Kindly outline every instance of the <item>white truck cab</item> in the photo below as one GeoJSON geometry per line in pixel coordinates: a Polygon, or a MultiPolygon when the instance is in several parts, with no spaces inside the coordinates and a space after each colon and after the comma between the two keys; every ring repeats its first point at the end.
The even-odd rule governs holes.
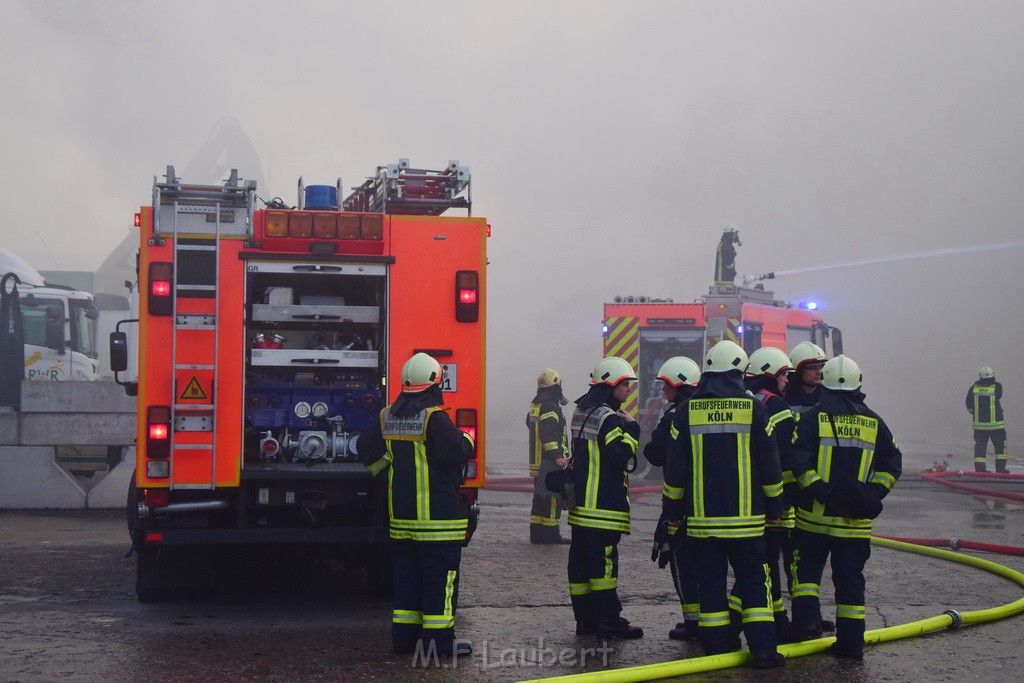
{"type": "Polygon", "coordinates": [[[48,381],[91,381],[99,378],[99,370],[96,323],[99,313],[92,294],[67,287],[48,285],[40,274],[23,260],[7,250],[0,249],[0,275],[15,273],[21,282],[18,287],[23,328],[24,346],[25,379],[48,381]]]}

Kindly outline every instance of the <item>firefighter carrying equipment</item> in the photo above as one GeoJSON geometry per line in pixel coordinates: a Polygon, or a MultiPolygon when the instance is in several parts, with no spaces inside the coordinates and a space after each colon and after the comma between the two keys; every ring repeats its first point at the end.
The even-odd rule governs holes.
{"type": "Polygon", "coordinates": [[[678,387],[683,385],[696,386],[700,376],[700,369],[696,362],[684,356],[678,356],[667,359],[662,365],[656,378],[665,382],[672,387],[678,387]]]}
{"type": "Polygon", "coordinates": [[[618,385],[620,381],[637,380],[637,377],[631,365],[625,360],[621,358],[612,356],[605,358],[596,365],[591,375],[590,385],[605,384],[613,387],[618,385]]]}
{"type": "Polygon", "coordinates": [[[807,364],[824,364],[827,360],[827,356],[822,348],[811,342],[807,341],[803,341],[796,345],[789,353],[790,360],[794,370],[799,371],[807,364]]]}
{"type": "Polygon", "coordinates": [[[850,358],[840,354],[824,364],[822,372],[822,385],[829,389],[839,391],[852,391],[858,389],[862,386],[862,374],[857,363],[850,358]]]}
{"type": "Polygon", "coordinates": [[[412,393],[422,391],[433,385],[441,383],[443,372],[441,367],[437,360],[425,353],[419,352],[406,361],[401,370],[402,391],[412,393]]]}
{"type": "Polygon", "coordinates": [[[715,344],[708,352],[705,358],[705,372],[714,373],[723,373],[733,371],[745,372],[749,362],[748,356],[740,346],[731,340],[722,340],[715,344]]]}
{"type": "Polygon", "coordinates": [[[793,369],[789,356],[780,349],[773,347],[761,347],[750,355],[747,376],[766,376],[774,378],[793,369]]]}
{"type": "MultiPolygon", "coordinates": [[[[433,405],[412,414],[394,413],[395,404],[388,404],[360,437],[360,453],[372,462],[366,468],[375,476],[388,469],[388,504],[391,538],[394,543],[395,595],[392,628],[393,645],[396,652],[410,652],[419,638],[435,643],[439,653],[452,653],[454,646],[454,618],[458,588],[458,570],[462,547],[471,532],[467,504],[460,491],[465,466],[474,449],[472,438],[456,426],[443,408],[433,405]]],[[[413,395],[441,402],[439,386],[429,385],[429,390],[413,395]]]]}

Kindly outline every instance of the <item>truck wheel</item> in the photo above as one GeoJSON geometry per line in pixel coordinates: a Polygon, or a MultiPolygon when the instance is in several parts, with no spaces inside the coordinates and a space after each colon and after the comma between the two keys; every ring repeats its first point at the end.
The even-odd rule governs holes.
{"type": "Polygon", "coordinates": [[[127,494],[126,509],[126,517],[129,534],[133,537],[138,525],[138,492],[136,484],[135,472],[134,470],[129,483],[127,494]]]}
{"type": "Polygon", "coordinates": [[[171,598],[173,594],[172,587],[166,554],[159,549],[149,548],[139,548],[136,554],[137,558],[136,573],[136,592],[139,602],[145,603],[162,602],[171,598]]]}

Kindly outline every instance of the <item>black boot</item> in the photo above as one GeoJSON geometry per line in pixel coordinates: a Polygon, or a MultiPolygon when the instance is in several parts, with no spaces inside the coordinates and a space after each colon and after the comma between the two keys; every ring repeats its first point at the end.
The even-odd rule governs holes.
{"type": "Polygon", "coordinates": [[[785,663],[785,659],[783,655],[777,652],[770,652],[761,654],[752,654],[751,661],[753,668],[758,669],[764,669],[782,667],[785,663]]]}
{"type": "Polygon", "coordinates": [[[985,463],[975,463],[975,471],[978,472],[986,472],[988,471],[985,463]]]}
{"type": "Polygon", "coordinates": [[[863,649],[861,648],[845,647],[836,642],[826,648],[824,652],[829,655],[834,657],[846,659],[861,660],[863,659],[863,649]]]}
{"type": "Polygon", "coordinates": [[[1006,461],[997,459],[996,462],[996,473],[1003,473],[1008,474],[1009,472],[1006,466],[1006,461]]]}
{"type": "Polygon", "coordinates": [[[598,622],[596,632],[597,637],[603,639],[636,639],[643,637],[643,629],[630,625],[629,621],[621,617],[614,617],[612,618],[603,618],[598,622]]]}
{"type": "Polygon", "coordinates": [[[540,525],[535,524],[531,524],[530,529],[530,540],[531,544],[543,544],[547,542],[545,539],[545,534],[546,528],[540,525]]]}
{"type": "Polygon", "coordinates": [[[698,622],[690,620],[685,620],[682,622],[677,623],[675,628],[671,629],[669,633],[669,638],[674,640],[685,641],[695,641],[699,640],[699,631],[698,622]]]}

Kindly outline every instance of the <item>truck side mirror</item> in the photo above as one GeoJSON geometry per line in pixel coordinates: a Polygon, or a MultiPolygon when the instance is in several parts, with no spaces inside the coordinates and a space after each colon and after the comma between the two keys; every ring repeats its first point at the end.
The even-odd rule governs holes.
{"type": "Polygon", "coordinates": [[[127,335],[123,332],[111,332],[109,339],[110,364],[112,372],[123,372],[127,370],[128,362],[127,335]]]}
{"type": "Polygon", "coordinates": [[[47,347],[58,352],[60,354],[64,354],[67,346],[67,341],[64,335],[64,321],[58,310],[53,307],[48,307],[47,312],[47,321],[45,325],[45,343],[47,347]]]}
{"type": "Polygon", "coordinates": [[[832,339],[832,343],[833,357],[843,353],[843,348],[842,333],[840,329],[832,327],[830,331],[832,339]]]}

